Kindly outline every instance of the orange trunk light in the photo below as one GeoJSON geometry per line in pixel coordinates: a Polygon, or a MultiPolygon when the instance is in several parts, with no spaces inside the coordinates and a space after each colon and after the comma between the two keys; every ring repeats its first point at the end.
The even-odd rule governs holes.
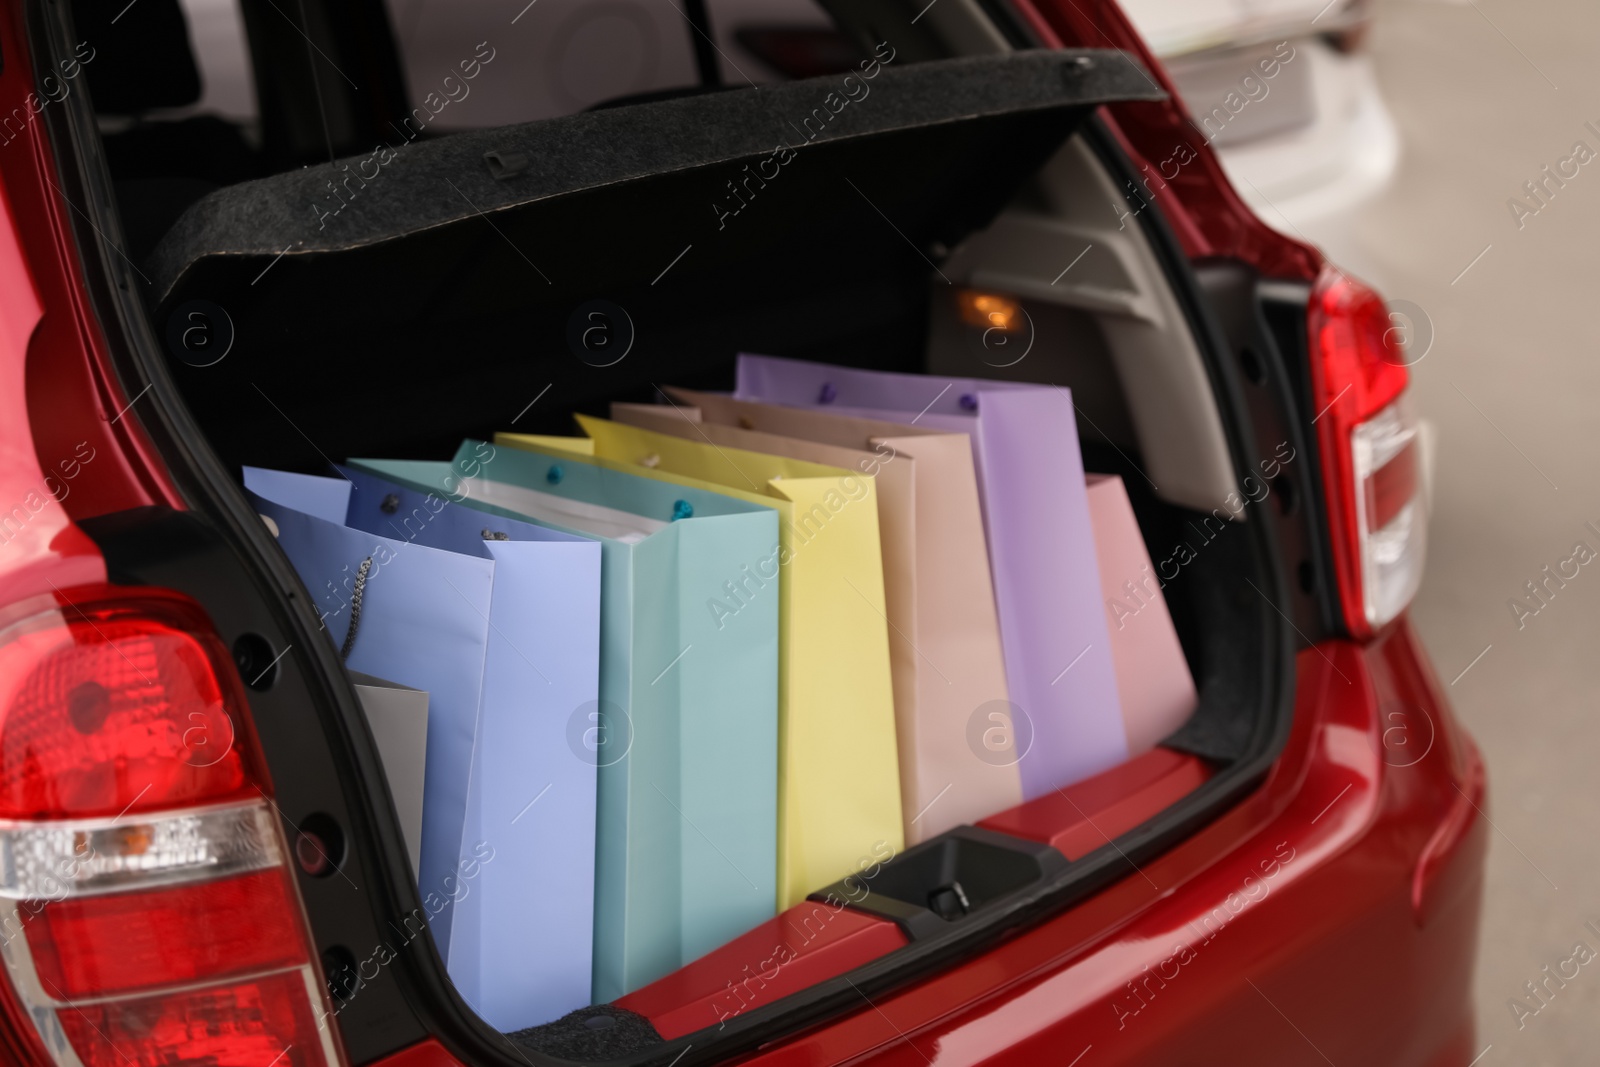
{"type": "Polygon", "coordinates": [[[1026,323],[1020,303],[1013,297],[965,289],[957,291],[956,298],[962,321],[968,325],[982,329],[997,328],[1006,332],[1021,332],[1026,329],[1026,323]]]}

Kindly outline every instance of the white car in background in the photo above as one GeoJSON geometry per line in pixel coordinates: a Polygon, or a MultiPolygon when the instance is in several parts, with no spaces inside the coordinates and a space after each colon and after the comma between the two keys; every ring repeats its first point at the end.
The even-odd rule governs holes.
{"type": "Polygon", "coordinates": [[[1362,45],[1371,14],[1367,0],[1123,0],[1122,7],[1166,68],[1201,131],[1210,140],[1238,192],[1264,220],[1291,235],[1326,244],[1323,224],[1380,190],[1394,174],[1399,158],[1399,136],[1362,45]]]}

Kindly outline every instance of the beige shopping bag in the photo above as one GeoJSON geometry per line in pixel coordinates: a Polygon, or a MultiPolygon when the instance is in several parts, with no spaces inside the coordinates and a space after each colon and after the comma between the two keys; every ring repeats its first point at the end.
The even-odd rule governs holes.
{"type": "Polygon", "coordinates": [[[731,447],[826,463],[877,477],[902,797],[908,844],[1021,803],[1022,794],[993,593],[969,439],[965,434],[921,433],[910,435],[892,423],[780,407],[673,389],[674,405],[613,405],[613,418],[663,432],[731,447]]]}

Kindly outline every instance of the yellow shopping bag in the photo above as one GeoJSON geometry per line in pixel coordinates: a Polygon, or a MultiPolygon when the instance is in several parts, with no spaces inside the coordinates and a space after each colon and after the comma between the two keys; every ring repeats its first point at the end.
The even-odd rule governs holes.
{"type": "Polygon", "coordinates": [[[1023,802],[1018,752],[1011,730],[993,730],[988,710],[1005,705],[1007,694],[1002,647],[970,442],[963,433],[919,433],[916,428],[819,411],[765,404],[668,387],[672,405],[611,403],[614,420],[678,437],[872,472],[877,484],[899,752],[899,769],[907,844],[915,845],[959,825],[973,823],[1023,802]],[[981,738],[969,737],[973,717],[982,716],[981,738]]]}
{"type": "MultiPolygon", "coordinates": [[[[683,439],[587,416],[577,417],[598,459],[634,464],[653,477],[762,503],[778,510],[780,536],[770,553],[756,560],[729,560],[727,581],[700,594],[706,609],[721,626],[735,625],[739,611],[757,597],[779,597],[779,736],[778,909],[786,908],[858,869],[887,846],[898,852],[904,841],[876,488],[872,476],[835,467],[683,439]]],[[[498,433],[497,445],[551,449],[551,438],[498,433]]]]}

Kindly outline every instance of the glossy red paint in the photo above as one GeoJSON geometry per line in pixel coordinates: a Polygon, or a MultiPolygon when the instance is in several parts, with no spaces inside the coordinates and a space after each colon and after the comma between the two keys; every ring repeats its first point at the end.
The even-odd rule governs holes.
{"type": "Polygon", "coordinates": [[[1070,1063],[1088,1049],[1084,1063],[1303,1063],[1468,1064],[1473,1053],[1470,987],[1484,855],[1482,779],[1472,741],[1457,726],[1410,627],[1401,620],[1366,646],[1332,641],[1299,653],[1295,725],[1284,752],[1260,789],[1191,838],[1078,906],[991,951],[748,1061],[768,1067],[839,1062],[926,1065],[1070,1063]],[[1427,921],[1419,923],[1412,890],[1419,876],[1427,882],[1427,921]],[[1448,862],[1434,862],[1441,833],[1451,841],[1448,862]],[[1457,798],[1464,796],[1475,815],[1462,827],[1457,798]]]}
{"type": "Polygon", "coordinates": [[[429,1039],[372,1062],[367,1067],[465,1067],[461,1062],[436,1040],[429,1039]]]}
{"type": "Polygon", "coordinates": [[[1416,865],[1412,885],[1412,902],[1415,918],[1419,926],[1426,926],[1447,910],[1464,887],[1471,883],[1471,871],[1474,865],[1481,865],[1486,848],[1487,824],[1482,817],[1482,805],[1486,795],[1486,775],[1484,763],[1475,747],[1469,747],[1465,780],[1457,784],[1458,793],[1445,820],[1440,823],[1416,865]]]}
{"type": "Polygon", "coordinates": [[[1136,188],[1126,191],[1133,211],[1138,198],[1158,204],[1188,258],[1229,257],[1252,264],[1266,277],[1312,282],[1317,278],[1324,259],[1317,249],[1272,230],[1238,197],[1205,137],[1195,128],[1166,73],[1114,0],[1013,0],[1013,6],[1045,44],[1056,47],[1110,47],[1132,52],[1169,97],[1166,101],[1115,104],[1103,109],[1116,136],[1143,177],[1136,188]]]}
{"type": "Polygon", "coordinates": [[[645,1015],[663,1037],[670,1039],[710,1026],[843,973],[906,945],[908,939],[894,922],[856,911],[809,901],[796,906],[676,972],[616,1001],[616,1006],[645,1015]]]}
{"type": "MultiPolygon", "coordinates": [[[[0,575],[6,575],[6,600],[75,583],[104,580],[94,545],[70,527],[68,520],[154,503],[184,507],[152,445],[128,410],[140,397],[127,395],[112,372],[104,333],[89,303],[69,215],[79,210],[53,160],[41,112],[52,105],[36,92],[22,3],[11,2],[0,9],[6,48],[0,76],[0,115],[26,117],[19,130],[9,120],[0,143],[0,188],[7,214],[0,222],[0,313],[5,317],[0,338],[0,488],[0,505],[9,509],[50,476],[46,492],[54,498],[29,523],[39,527],[24,543],[0,546],[0,575]]],[[[56,77],[71,92],[83,92],[81,67],[73,78],[56,77]]]]}
{"type": "Polygon", "coordinates": [[[1071,860],[1076,860],[1147,821],[1210,779],[1214,772],[1204,759],[1159,747],[1092,778],[1041,797],[982,821],[979,826],[1051,845],[1071,860]]]}
{"type": "Polygon", "coordinates": [[[43,314],[42,304],[18,236],[16,217],[9,198],[0,189],[0,589],[5,603],[20,601],[61,588],[104,581],[106,573],[96,547],[71,523],[63,504],[58,471],[45,468],[35,450],[32,426],[25,399],[27,355],[43,314]]]}

